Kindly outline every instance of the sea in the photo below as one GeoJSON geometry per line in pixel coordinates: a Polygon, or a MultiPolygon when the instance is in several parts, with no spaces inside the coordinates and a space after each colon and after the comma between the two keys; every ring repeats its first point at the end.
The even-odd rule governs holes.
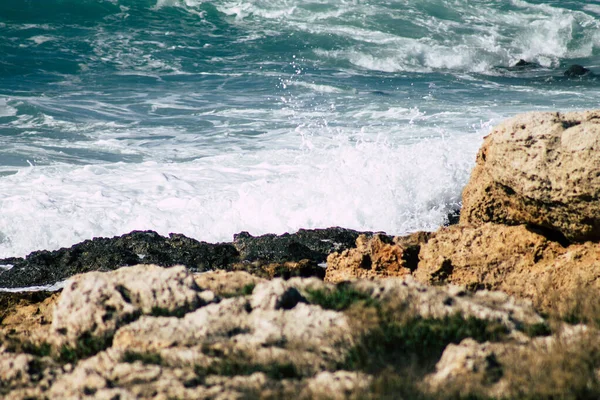
{"type": "Polygon", "coordinates": [[[334,226],[396,234],[436,229],[460,208],[461,192],[469,178],[478,148],[493,126],[515,114],[531,111],[562,111],[600,108],[600,78],[592,76],[569,78],[562,75],[568,66],[579,63],[600,75],[600,2],[577,0],[1,0],[0,5],[0,257],[23,256],[34,250],[62,248],[93,237],[119,235],[135,230],[154,230],[163,235],[174,232],[209,242],[231,241],[233,234],[245,230],[255,235],[334,226]],[[514,67],[521,59],[530,64],[514,67]]]}

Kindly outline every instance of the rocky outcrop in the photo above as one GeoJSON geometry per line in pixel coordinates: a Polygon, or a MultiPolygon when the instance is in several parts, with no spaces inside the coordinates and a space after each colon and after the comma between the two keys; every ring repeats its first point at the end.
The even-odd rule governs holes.
{"type": "Polygon", "coordinates": [[[600,240],[600,164],[597,159],[600,146],[600,111],[563,113],[534,113],[516,116],[500,124],[486,138],[477,158],[477,163],[470,180],[463,192],[463,205],[460,222],[464,224],[479,225],[488,222],[510,225],[527,224],[544,228],[556,232],[571,241],[600,240]]]}
{"type": "Polygon", "coordinates": [[[420,246],[428,240],[429,234],[421,232],[403,237],[395,237],[379,234],[369,237],[361,234],[356,240],[356,247],[339,252],[331,253],[327,259],[327,266],[325,280],[334,283],[355,279],[372,279],[385,277],[410,275],[417,267],[420,246]]]}
{"type": "Polygon", "coordinates": [[[596,398],[599,383],[594,378],[599,372],[597,356],[582,357],[583,352],[594,352],[598,349],[600,337],[597,331],[593,332],[585,326],[578,326],[565,326],[553,336],[531,338],[525,337],[501,343],[479,343],[471,339],[466,339],[458,344],[451,344],[447,346],[434,371],[424,379],[423,386],[432,393],[437,393],[441,390],[452,393],[457,397],[466,397],[474,395],[486,398],[563,398],[567,397],[580,398],[589,396],[596,398]]]}
{"type": "Polygon", "coordinates": [[[60,345],[67,344],[75,347],[81,339],[92,337],[101,342],[109,340],[120,326],[136,319],[143,314],[173,315],[184,314],[205,304],[199,288],[190,272],[182,266],[167,269],[152,265],[140,265],[129,268],[124,268],[108,273],[94,272],[75,276],[68,281],[54,311],[51,329],[54,338],[60,345]]]}
{"type": "Polygon", "coordinates": [[[135,265],[143,262],[168,267],[175,265],[184,265],[193,271],[203,271],[221,268],[239,260],[238,252],[232,244],[211,244],[194,240],[183,235],[171,234],[168,238],[151,231],[136,231],[113,238],[97,238],[85,241],[68,248],[64,248],[54,251],[41,251],[33,252],[23,259],[15,258],[0,261],[0,264],[14,265],[11,269],[0,272],[0,287],[23,287],[53,284],[76,274],[94,271],[109,271],[128,265],[135,265]]]}
{"type": "MultiPolygon", "coordinates": [[[[87,240],[74,246],[53,251],[41,251],[33,252],[24,258],[10,258],[0,260],[1,265],[12,265],[11,269],[0,271],[0,287],[15,288],[48,285],[56,283],[76,274],[94,271],[109,271],[125,266],[143,263],[169,267],[176,265],[183,265],[193,272],[202,272],[214,270],[245,270],[258,276],[270,278],[279,277],[289,278],[295,276],[307,277],[311,276],[324,277],[324,270],[317,264],[324,263],[328,255],[334,251],[341,251],[354,246],[355,241],[361,232],[336,227],[334,228],[307,230],[302,229],[293,234],[253,236],[245,232],[235,235],[233,243],[219,243],[213,244],[197,241],[180,234],[174,234],[164,237],[152,231],[135,231],[118,237],[87,240]]],[[[364,235],[372,235],[368,231],[364,235]]]]}
{"type": "MultiPolygon", "coordinates": [[[[30,336],[37,341],[19,347],[0,347],[0,375],[3,379],[0,393],[7,398],[128,398],[279,398],[298,394],[303,398],[353,398],[370,395],[381,358],[389,357],[387,343],[405,343],[407,352],[432,355],[425,342],[435,344],[434,355],[446,345],[470,333],[493,340],[522,335],[521,330],[544,322],[529,304],[498,292],[469,293],[458,287],[427,287],[411,279],[361,280],[338,286],[313,278],[274,279],[269,281],[241,272],[211,272],[194,276],[184,267],[163,268],[151,265],[139,265],[108,272],[92,272],[69,278],[56,306],[51,327],[44,336],[30,336]],[[417,323],[417,335],[424,335],[422,340],[406,327],[417,323]],[[389,332],[393,337],[374,340],[382,332],[389,332]]],[[[390,362],[405,362],[393,353],[390,362]]]]}
{"type": "Polygon", "coordinates": [[[467,226],[454,226],[441,229],[421,248],[419,268],[413,273],[416,279],[425,284],[445,284],[450,283],[462,285],[472,290],[486,289],[503,291],[521,298],[531,299],[536,306],[546,311],[552,311],[562,314],[577,301],[577,297],[594,290],[600,290],[600,248],[597,243],[590,242],[575,244],[565,247],[524,225],[510,226],[488,223],[477,227],[467,226]]]}
{"type": "Polygon", "coordinates": [[[307,259],[320,263],[324,262],[329,254],[335,251],[342,251],[353,246],[360,233],[371,237],[371,232],[360,232],[343,228],[335,227],[333,228],[308,230],[302,229],[293,234],[274,235],[270,234],[255,237],[246,232],[242,232],[234,236],[233,244],[239,252],[241,259],[252,262],[258,260],[270,262],[295,262],[307,259]]]}
{"type": "Polygon", "coordinates": [[[591,75],[593,74],[590,69],[586,68],[581,65],[575,64],[570,66],[569,66],[565,72],[564,71],[564,76],[569,77],[578,77],[587,75],[591,75]]]}

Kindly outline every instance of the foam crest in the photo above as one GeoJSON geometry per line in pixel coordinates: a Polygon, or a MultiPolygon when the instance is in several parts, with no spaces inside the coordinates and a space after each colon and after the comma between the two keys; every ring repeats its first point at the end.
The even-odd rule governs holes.
{"type": "Polygon", "coordinates": [[[367,230],[384,230],[390,233],[402,233],[418,229],[433,229],[440,225],[449,211],[456,207],[461,188],[466,182],[479,141],[478,135],[465,135],[457,140],[433,139],[410,145],[391,145],[383,141],[342,142],[328,147],[314,146],[313,150],[268,150],[242,154],[223,155],[187,163],[167,164],[152,162],[130,165],[32,167],[20,170],[17,174],[0,178],[3,189],[0,196],[0,257],[20,256],[37,249],[54,249],[97,236],[114,236],[136,229],[152,229],[164,234],[179,232],[202,240],[215,241],[231,240],[233,234],[243,230],[256,234],[271,232],[280,233],[305,228],[336,226],[367,230]]]}

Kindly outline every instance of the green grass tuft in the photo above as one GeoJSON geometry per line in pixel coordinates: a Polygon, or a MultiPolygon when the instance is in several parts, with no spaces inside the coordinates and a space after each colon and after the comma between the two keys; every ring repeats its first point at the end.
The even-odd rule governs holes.
{"type": "Polygon", "coordinates": [[[347,283],[341,283],[343,284],[338,284],[334,290],[320,289],[314,290],[310,289],[306,290],[308,302],[318,305],[325,309],[328,309],[338,311],[342,311],[357,303],[360,303],[368,307],[374,307],[379,305],[378,301],[372,298],[369,294],[356,290],[347,283]]]}
{"type": "Polygon", "coordinates": [[[160,354],[152,352],[143,353],[139,352],[131,351],[126,351],[122,356],[121,361],[128,363],[133,363],[140,360],[143,364],[152,365],[162,365],[163,360],[160,354]]]}
{"type": "Polygon", "coordinates": [[[220,294],[220,297],[225,298],[230,298],[234,297],[247,296],[252,294],[256,285],[255,283],[250,283],[245,285],[237,290],[232,292],[225,292],[220,294]]]}

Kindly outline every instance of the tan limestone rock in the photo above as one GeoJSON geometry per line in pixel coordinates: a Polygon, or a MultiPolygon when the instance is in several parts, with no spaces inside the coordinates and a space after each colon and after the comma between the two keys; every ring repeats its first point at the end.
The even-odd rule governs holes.
{"type": "Polygon", "coordinates": [[[384,235],[377,234],[371,237],[360,235],[356,240],[356,248],[348,249],[343,251],[330,254],[327,259],[327,266],[325,280],[332,283],[356,279],[372,279],[384,277],[409,275],[416,266],[419,246],[428,240],[428,233],[418,232],[409,236],[390,238],[384,235]]]}
{"type": "Polygon", "coordinates": [[[413,275],[418,281],[429,284],[440,284],[451,283],[465,286],[470,289],[481,289],[500,290],[519,297],[532,299],[534,304],[547,310],[552,308],[556,309],[566,305],[568,300],[584,289],[600,289],[600,245],[590,242],[564,247],[523,226],[509,226],[487,223],[477,227],[459,225],[440,229],[421,249],[419,266],[413,275]]]}
{"type": "Polygon", "coordinates": [[[246,287],[252,286],[264,281],[266,280],[250,274],[244,271],[235,271],[231,272],[218,270],[193,275],[198,287],[204,290],[209,290],[219,296],[223,295],[228,296],[242,291],[246,287]]]}
{"type": "Polygon", "coordinates": [[[486,137],[477,157],[477,163],[470,180],[463,192],[463,204],[460,220],[461,224],[482,225],[485,221],[511,225],[528,224],[545,227],[559,232],[571,241],[600,240],[600,160],[598,156],[600,149],[600,111],[562,113],[532,113],[520,115],[505,121],[498,126],[486,137]]]}
{"type": "Polygon", "coordinates": [[[360,280],[353,284],[353,288],[368,293],[374,298],[380,300],[389,307],[393,307],[400,310],[407,310],[423,318],[442,318],[459,314],[465,317],[473,317],[502,324],[512,332],[518,327],[543,323],[543,319],[534,309],[530,301],[518,299],[501,292],[484,290],[473,293],[465,290],[460,286],[447,285],[442,287],[426,285],[409,278],[404,279],[398,278],[391,278],[373,281],[360,280]]]}
{"type": "Polygon", "coordinates": [[[259,283],[251,296],[226,299],[217,304],[211,304],[187,314],[183,318],[143,316],[138,320],[119,329],[114,336],[113,347],[119,349],[135,349],[139,351],[160,351],[171,348],[179,358],[197,360],[201,358],[198,346],[204,343],[211,343],[213,348],[219,343],[227,344],[234,351],[241,351],[250,356],[251,362],[266,364],[277,361],[285,361],[292,354],[285,349],[293,349],[293,353],[301,368],[317,368],[330,361],[341,361],[345,350],[352,342],[352,335],[346,316],[342,313],[323,309],[318,306],[308,304],[301,292],[304,288],[324,284],[316,279],[305,279],[295,278],[288,281],[276,279],[259,283]],[[186,355],[182,354],[182,347],[190,348],[186,355]]]}
{"type": "Polygon", "coordinates": [[[166,268],[150,265],[138,265],[131,267],[126,267],[110,272],[92,272],[72,277],[67,282],[54,312],[51,330],[58,342],[65,341],[74,343],[81,337],[88,334],[95,337],[103,338],[111,336],[120,325],[137,318],[141,314],[173,314],[193,310],[199,307],[203,302],[199,296],[199,290],[191,273],[183,266],[166,268]]]}
{"type": "Polygon", "coordinates": [[[371,376],[359,372],[339,371],[332,372],[324,371],[309,379],[304,390],[300,396],[301,398],[316,399],[344,400],[351,398],[362,398],[366,393],[373,379],[371,376]]]}

